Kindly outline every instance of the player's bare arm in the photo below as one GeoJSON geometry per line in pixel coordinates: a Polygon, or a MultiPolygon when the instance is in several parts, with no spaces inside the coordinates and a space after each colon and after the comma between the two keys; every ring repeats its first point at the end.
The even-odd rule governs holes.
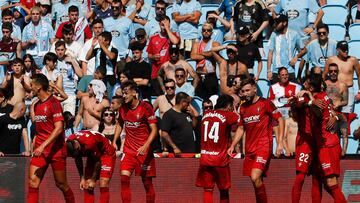
{"type": "Polygon", "coordinates": [[[80,182],[79,187],[81,190],[86,189],[87,189],[85,183],[84,172],[83,161],[82,156],[78,156],[76,157],[75,158],[75,164],[80,177],[80,182]]]}
{"type": "Polygon", "coordinates": [[[34,150],[33,155],[36,156],[41,156],[41,155],[46,147],[50,144],[54,142],[59,135],[63,132],[63,121],[58,121],[54,123],[54,129],[50,135],[39,147],[34,150]]]}
{"type": "Polygon", "coordinates": [[[83,98],[85,97],[83,97],[80,102],[80,106],[77,114],[75,118],[74,125],[74,126],[76,129],[79,125],[81,121],[82,116],[84,111],[84,100],[83,98]]]}
{"type": "Polygon", "coordinates": [[[276,155],[278,157],[280,156],[282,152],[284,147],[283,144],[284,131],[285,127],[285,122],[283,118],[281,117],[280,116],[277,120],[279,124],[279,130],[278,137],[276,139],[277,142],[276,155]]]}
{"type": "MultiPolygon", "coordinates": [[[[123,122],[120,123],[119,121],[117,122],[116,123],[114,137],[112,143],[113,147],[117,150],[117,145],[116,143],[119,138],[122,131],[123,122]]],[[[121,143],[121,146],[123,146],[123,143],[121,143]]]]}
{"type": "Polygon", "coordinates": [[[236,145],[238,144],[244,134],[244,130],[243,126],[238,126],[237,130],[236,131],[234,137],[233,135],[233,140],[230,147],[229,148],[227,152],[229,156],[232,156],[233,153],[236,145]]]}
{"type": "Polygon", "coordinates": [[[149,147],[155,138],[156,138],[157,134],[157,130],[158,132],[156,124],[152,123],[153,124],[149,124],[149,126],[151,130],[150,134],[147,140],[143,146],[138,149],[138,155],[143,155],[147,153],[149,148],[149,147]]]}

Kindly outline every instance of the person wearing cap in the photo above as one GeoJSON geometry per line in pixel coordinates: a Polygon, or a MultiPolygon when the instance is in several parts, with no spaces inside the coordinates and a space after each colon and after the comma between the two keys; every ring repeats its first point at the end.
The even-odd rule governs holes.
{"type": "MultiPolygon", "coordinates": [[[[81,8],[81,7],[78,2],[78,1],[65,0],[61,0],[60,2],[52,6],[52,17],[54,21],[55,19],[55,30],[57,30],[59,28],[60,24],[65,22],[69,21],[69,8],[72,6],[76,6],[78,9],[81,8]]],[[[86,11],[83,11],[78,15],[82,17],[86,11]]]]}
{"type": "Polygon", "coordinates": [[[159,23],[160,28],[160,32],[151,37],[150,36],[149,44],[147,50],[149,60],[150,58],[152,69],[151,78],[153,90],[154,95],[159,95],[163,94],[164,90],[164,85],[158,81],[160,67],[165,63],[171,59],[169,51],[170,46],[177,46],[180,41],[179,37],[176,33],[171,31],[170,26],[170,18],[167,16],[163,16],[159,23]]]}
{"type": "Polygon", "coordinates": [[[198,28],[200,16],[202,15],[201,10],[201,6],[199,2],[195,0],[183,0],[180,6],[175,1],[173,5],[172,19],[177,23],[181,41],[180,42],[180,53],[184,60],[190,58],[191,51],[194,44],[196,40],[199,37],[198,32],[198,28]]]}
{"type": "Polygon", "coordinates": [[[269,50],[267,62],[267,78],[274,84],[279,81],[278,72],[277,74],[279,68],[283,67],[287,68],[289,75],[289,80],[295,83],[295,66],[297,62],[302,56],[306,54],[307,50],[299,33],[293,30],[288,28],[288,17],[282,14],[280,14],[275,20],[274,31],[271,35],[269,41],[269,50]]]}
{"type": "Polygon", "coordinates": [[[218,80],[216,74],[216,62],[211,49],[215,47],[219,46],[219,43],[212,40],[211,37],[213,29],[212,24],[206,22],[202,27],[202,40],[198,42],[195,42],[193,48],[192,46],[191,58],[197,62],[196,67],[196,71],[201,79],[196,89],[196,95],[204,99],[206,99],[213,95],[218,94],[218,80]]]}
{"type": "Polygon", "coordinates": [[[158,80],[163,91],[166,92],[166,89],[163,82],[164,80],[169,79],[176,80],[176,76],[175,71],[178,68],[183,68],[185,71],[185,79],[190,77],[194,80],[192,80],[192,85],[195,89],[196,88],[200,80],[194,69],[192,67],[187,61],[180,59],[179,47],[176,45],[171,45],[169,52],[170,56],[170,60],[161,65],[160,69],[158,73],[158,80]]]}
{"type": "Polygon", "coordinates": [[[157,0],[155,4],[155,17],[150,19],[148,19],[148,21],[144,26],[144,28],[149,37],[150,37],[160,32],[161,31],[160,22],[166,15],[166,2],[163,0],[157,0]]]}
{"type": "MultiPolygon", "coordinates": [[[[11,36],[13,40],[20,42],[22,39],[22,32],[20,26],[16,25],[14,22],[14,16],[13,12],[9,9],[4,9],[1,14],[2,18],[2,20],[1,24],[8,22],[12,24],[12,31],[11,36]]],[[[0,39],[1,39],[3,35],[1,31],[0,34],[0,39]]]]}
{"type": "Polygon", "coordinates": [[[78,128],[82,119],[82,129],[97,130],[94,128],[100,124],[101,114],[105,108],[110,106],[110,103],[106,96],[106,87],[103,81],[95,79],[89,83],[88,90],[88,95],[83,95],[81,98],[80,106],[77,114],[75,118],[74,127],[78,128]]]}
{"type": "Polygon", "coordinates": [[[277,14],[283,14],[288,16],[288,24],[289,28],[295,31],[304,39],[309,39],[310,34],[314,32],[316,28],[321,21],[324,14],[323,10],[318,5],[317,1],[313,0],[294,1],[290,0],[281,0],[273,10],[272,8],[272,14],[273,18],[276,18],[277,14]],[[313,24],[309,22],[309,18],[310,12],[316,14],[316,18],[313,24]]]}
{"type": "MultiPolygon", "coordinates": [[[[347,84],[348,90],[348,102],[347,106],[342,106],[341,112],[348,114],[354,112],[354,101],[360,100],[360,90],[358,93],[354,92],[354,71],[359,79],[360,75],[360,66],[357,58],[353,56],[348,56],[349,49],[347,41],[339,41],[336,46],[337,51],[337,55],[328,58],[326,62],[323,74],[323,78],[325,78],[329,72],[329,68],[330,64],[337,64],[339,72],[338,73],[338,82],[347,84]]],[[[358,87],[360,87],[360,80],[358,80],[358,87]]]]}
{"type": "Polygon", "coordinates": [[[41,14],[42,20],[48,22],[46,23],[52,24],[51,6],[50,0],[40,0],[39,3],[40,8],[41,10],[41,14]]]}

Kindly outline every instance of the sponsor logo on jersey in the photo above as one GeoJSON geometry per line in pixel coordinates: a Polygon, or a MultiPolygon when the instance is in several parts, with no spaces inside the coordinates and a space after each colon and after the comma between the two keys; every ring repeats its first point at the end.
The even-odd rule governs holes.
{"type": "Polygon", "coordinates": [[[139,122],[135,122],[125,121],[124,123],[126,127],[133,128],[138,128],[139,127],[141,123],[139,122]]]}
{"type": "Polygon", "coordinates": [[[36,122],[47,122],[47,116],[45,115],[38,115],[34,116],[35,123],[36,122]]]}
{"type": "Polygon", "coordinates": [[[299,17],[299,11],[295,10],[288,10],[287,13],[288,18],[290,19],[294,19],[298,17],[299,17]]]}
{"type": "Polygon", "coordinates": [[[21,124],[8,124],[8,128],[9,130],[13,130],[22,129],[22,128],[21,124]]]}
{"type": "Polygon", "coordinates": [[[252,116],[246,117],[243,119],[245,123],[249,123],[258,122],[260,121],[260,115],[256,115],[252,116]]]}
{"type": "Polygon", "coordinates": [[[219,155],[219,152],[212,151],[202,150],[201,149],[201,154],[212,155],[219,155]]]}
{"type": "Polygon", "coordinates": [[[120,36],[120,32],[116,30],[112,30],[114,31],[111,31],[111,35],[114,37],[119,37],[120,36]]]}

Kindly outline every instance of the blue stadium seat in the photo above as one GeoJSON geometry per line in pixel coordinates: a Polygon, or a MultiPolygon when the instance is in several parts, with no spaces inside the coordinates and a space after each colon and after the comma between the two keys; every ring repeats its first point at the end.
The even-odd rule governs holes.
{"type": "Polygon", "coordinates": [[[346,7],[345,6],[337,5],[325,5],[327,6],[323,6],[322,9],[324,11],[324,15],[322,19],[325,24],[344,24],[348,15],[348,11],[346,7]]]}
{"type": "Polygon", "coordinates": [[[270,82],[268,80],[264,79],[259,79],[257,83],[258,89],[258,95],[263,97],[266,98],[268,97],[269,93],[270,86],[270,82]]]}
{"type": "Polygon", "coordinates": [[[262,59],[263,59],[267,60],[269,51],[269,40],[263,40],[263,53],[260,52],[261,56],[262,54],[262,59]]]}
{"type": "Polygon", "coordinates": [[[359,59],[360,59],[360,40],[350,40],[349,43],[349,55],[354,56],[359,59]]]}
{"type": "Polygon", "coordinates": [[[348,140],[348,145],[347,152],[345,153],[350,154],[356,154],[359,143],[358,140],[354,140],[353,137],[349,137],[348,140]]]}
{"type": "Polygon", "coordinates": [[[333,39],[337,41],[345,40],[344,39],[346,31],[346,29],[344,25],[338,24],[328,24],[329,28],[329,38],[333,39]]]}
{"type": "Polygon", "coordinates": [[[206,13],[209,11],[217,10],[219,6],[218,4],[203,4],[201,7],[201,12],[202,14],[199,20],[199,24],[204,24],[206,21],[206,13]]]}
{"type": "Polygon", "coordinates": [[[346,5],[348,1],[349,0],[327,0],[327,5],[339,5],[346,6],[346,5]]]}
{"type": "Polygon", "coordinates": [[[349,27],[349,35],[351,40],[360,40],[360,23],[356,23],[358,24],[351,24],[349,27]]]}
{"type": "Polygon", "coordinates": [[[354,5],[351,9],[351,16],[354,23],[355,21],[357,10],[357,5],[354,5]]]}
{"type": "Polygon", "coordinates": [[[202,105],[203,99],[197,96],[194,96],[192,100],[192,103],[191,103],[198,112],[200,114],[202,114],[202,105]]]}

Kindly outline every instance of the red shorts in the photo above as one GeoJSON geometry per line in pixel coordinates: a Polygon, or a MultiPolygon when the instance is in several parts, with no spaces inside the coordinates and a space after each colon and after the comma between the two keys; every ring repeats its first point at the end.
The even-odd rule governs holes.
{"type": "Polygon", "coordinates": [[[225,189],[229,189],[231,186],[231,180],[230,169],[229,165],[223,166],[224,167],[216,166],[202,166],[200,165],[197,176],[196,181],[196,185],[197,187],[210,188],[214,188],[216,182],[218,188],[221,190],[225,189]]]}
{"type": "Polygon", "coordinates": [[[304,139],[303,140],[299,134],[298,133],[298,137],[296,141],[295,158],[296,167],[296,171],[302,172],[306,174],[309,173],[311,164],[312,164],[313,158],[313,154],[312,143],[310,143],[304,139]]]}
{"type": "Polygon", "coordinates": [[[51,165],[52,169],[58,171],[65,170],[66,168],[66,152],[65,148],[63,148],[54,153],[50,152],[51,155],[45,156],[46,155],[42,155],[38,157],[32,157],[30,162],[30,166],[31,165],[41,168],[48,167],[48,165],[51,165]]]}
{"type": "MultiPolygon", "coordinates": [[[[115,154],[114,156],[103,155],[100,160],[101,162],[101,168],[99,176],[97,179],[100,177],[101,178],[111,178],[115,167],[116,158],[115,154]]],[[[91,159],[88,158],[86,163],[85,170],[85,178],[88,178],[92,176],[93,174],[95,162],[95,160],[91,159]]]]}
{"type": "Polygon", "coordinates": [[[135,174],[136,176],[149,177],[155,177],[156,175],[155,161],[152,153],[148,153],[147,155],[143,155],[135,156],[131,154],[127,153],[126,155],[124,152],[120,165],[120,170],[126,170],[131,172],[135,169],[135,174]]]}
{"type": "Polygon", "coordinates": [[[255,168],[263,171],[263,176],[266,176],[267,171],[270,163],[271,157],[272,152],[269,150],[260,150],[256,152],[251,154],[245,155],[245,157],[243,167],[243,175],[246,176],[251,176],[251,170],[255,168]]]}
{"type": "Polygon", "coordinates": [[[341,149],[340,145],[338,145],[331,147],[327,147],[319,148],[319,162],[321,166],[322,171],[321,171],[323,176],[325,177],[330,175],[334,175],[339,176],[340,174],[340,163],[341,153],[341,149]]]}

